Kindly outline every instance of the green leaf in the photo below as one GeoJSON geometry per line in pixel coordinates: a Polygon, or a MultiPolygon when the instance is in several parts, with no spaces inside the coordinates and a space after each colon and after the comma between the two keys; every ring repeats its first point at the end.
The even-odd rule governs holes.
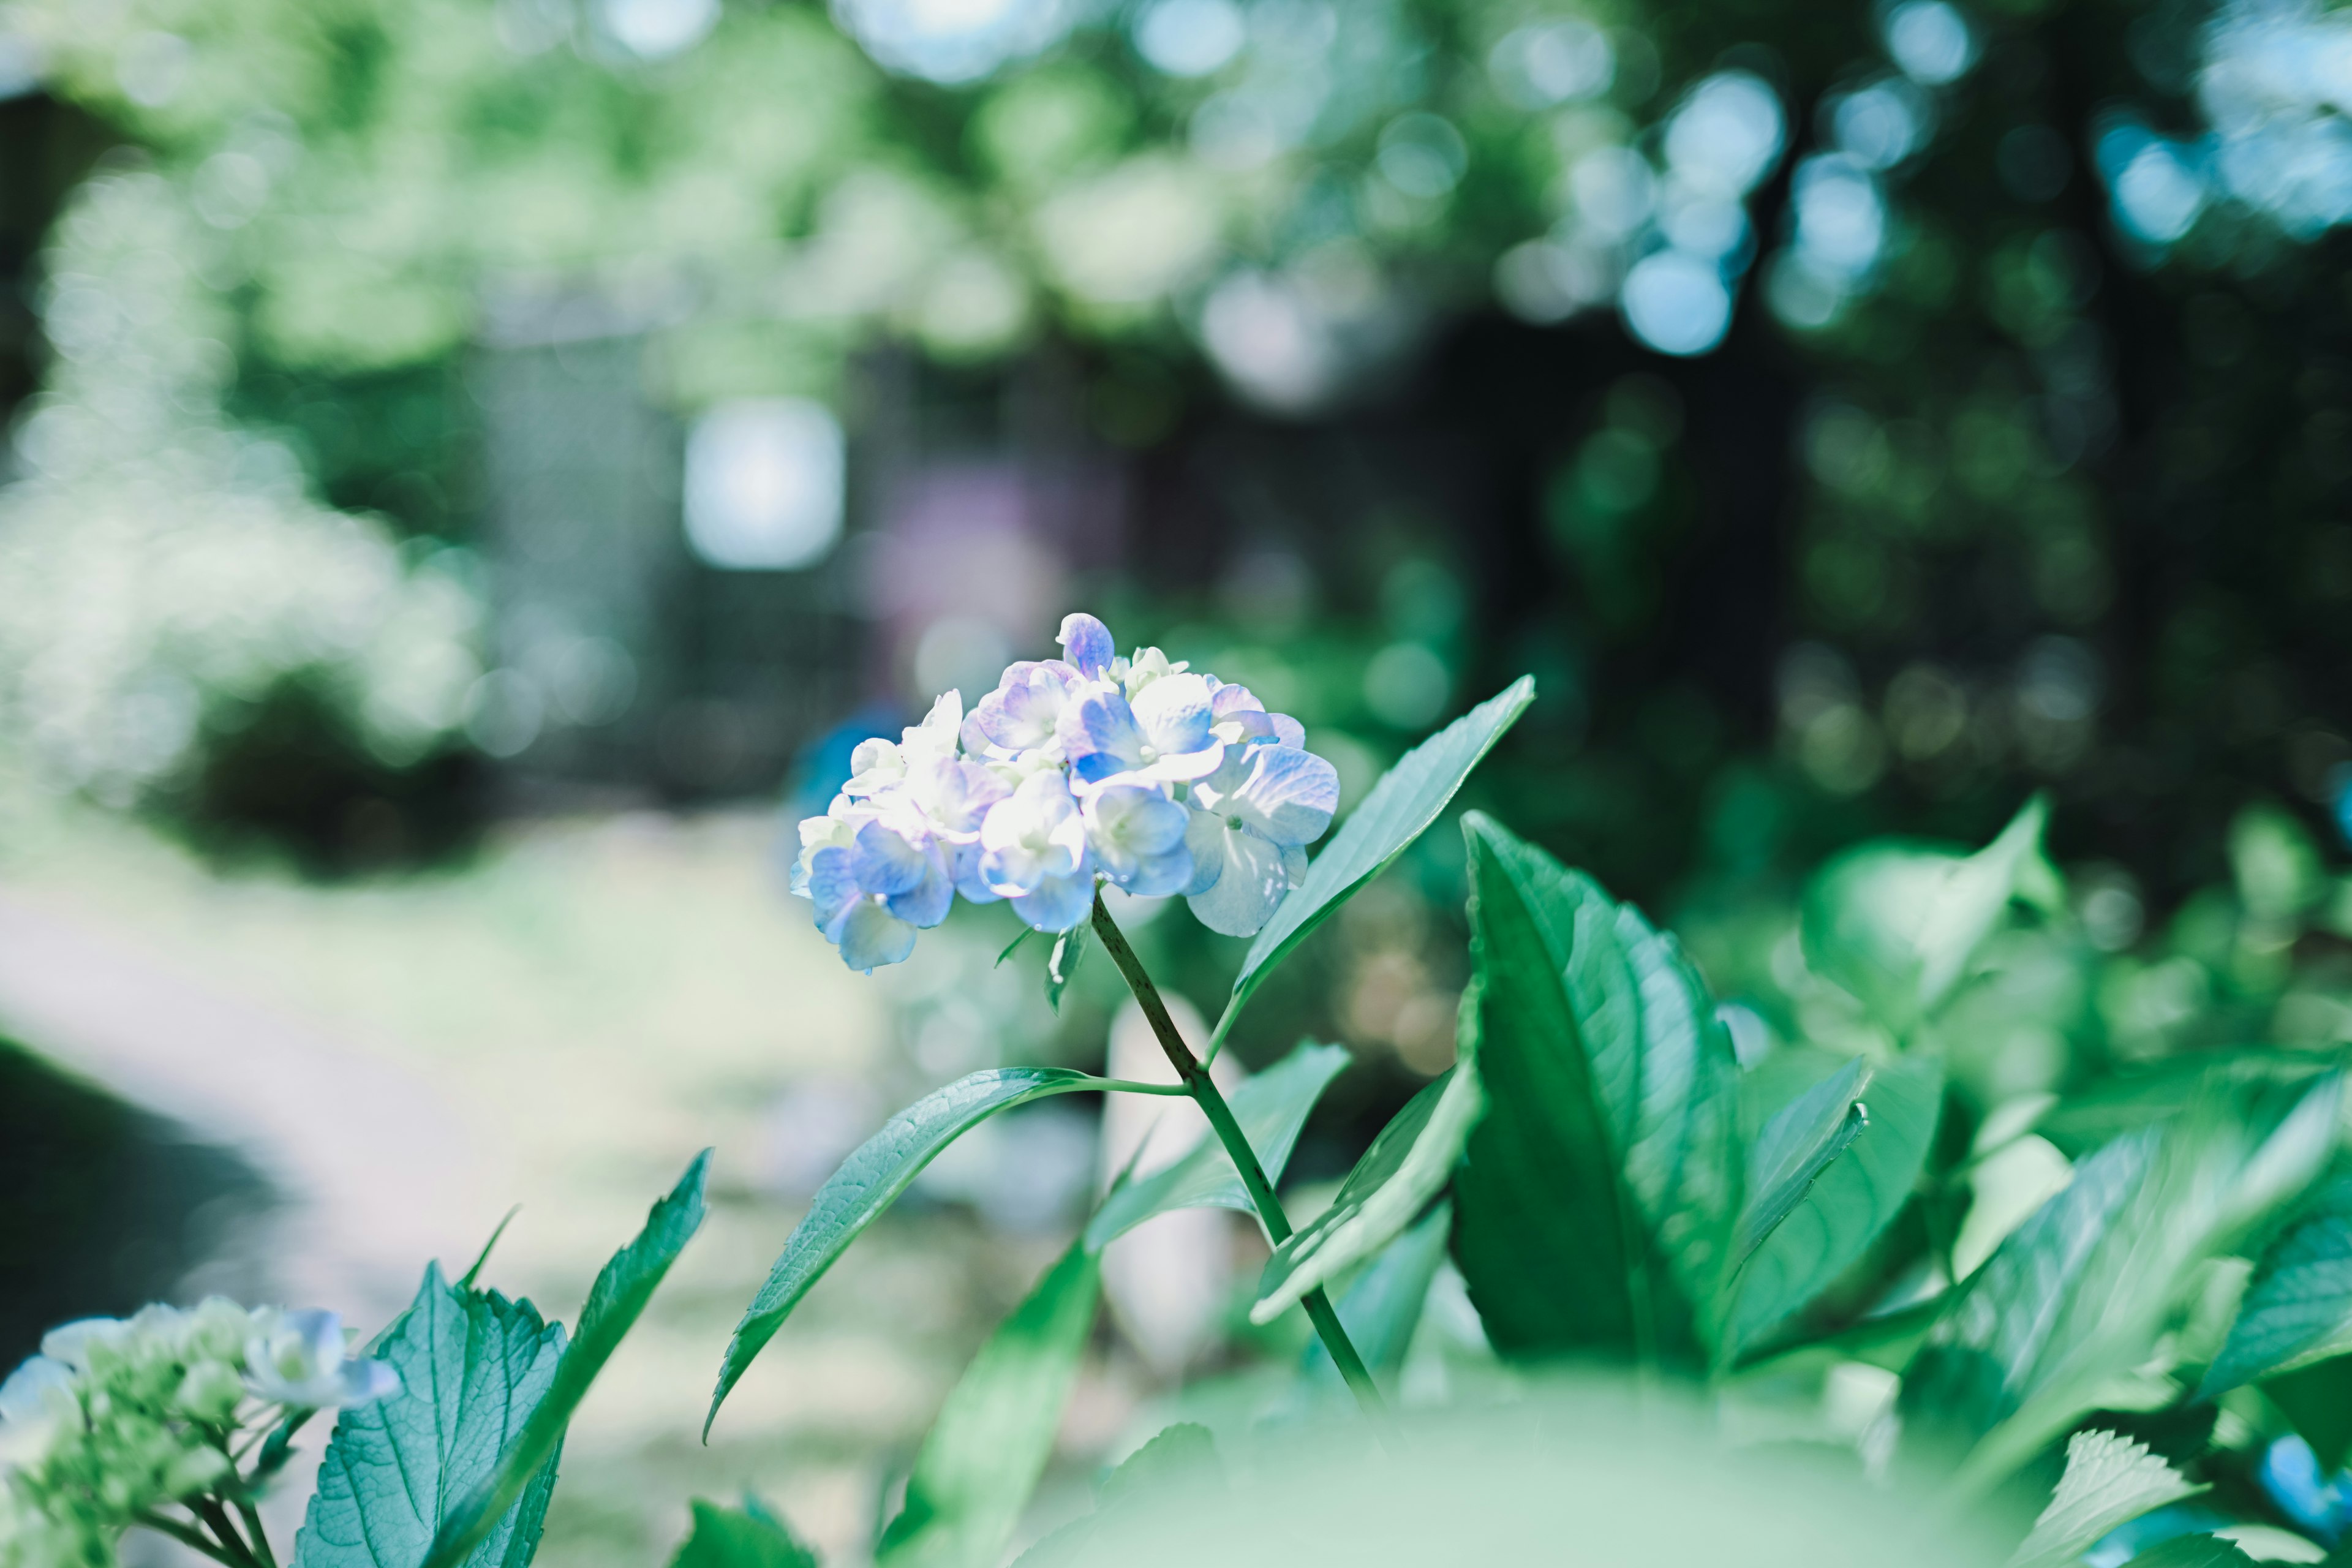
{"type": "Polygon", "coordinates": [[[2109,1430],[2076,1432],[2069,1440],[2064,1470],[2050,1501],[2011,1560],[2012,1568],[2051,1568],[2072,1561],[2114,1529],[2149,1511],[2202,1491],[2145,1446],[2109,1430]]]}
{"type": "Polygon", "coordinates": [[[1930,1059],[1906,1058],[1874,1071],[1867,1090],[1868,1123],[1847,1153],[1823,1171],[1803,1200],[1756,1250],[1741,1271],[1728,1331],[1734,1351],[1756,1344],[1852,1266],[1899,1212],[1917,1184],[1940,1115],[1943,1079],[1940,1066],[1930,1059]]]}
{"type": "Polygon", "coordinates": [[[2130,1559],[2126,1568],[2252,1568],[2253,1560],[2233,1542],[2210,1534],[2191,1534],[2169,1539],[2130,1559]]]}
{"type": "Polygon", "coordinates": [[[704,1427],[705,1441],[719,1410],[745,1371],[807,1291],[854,1239],[899,1196],[928,1163],[953,1140],[993,1114],[1046,1096],[1102,1087],[1102,1080],[1073,1069],[1021,1068],[982,1070],[939,1089],[896,1114],[826,1180],[737,1326],[726,1351],[704,1427]]]}
{"type": "Polygon", "coordinates": [[[1867,1124],[1867,1113],[1857,1098],[1865,1076],[1865,1064],[1857,1058],[1792,1100],[1768,1122],[1748,1152],[1746,1204],[1738,1228],[1735,1258],[1744,1262],[1809,1194],[1822,1173],[1854,1143],[1867,1124]]]}
{"type": "Polygon", "coordinates": [[[1037,933],[1034,929],[1024,925],[1001,952],[992,967],[1001,967],[1025,942],[1037,933]]]}
{"type": "MultiPolygon", "coordinates": [[[[1384,1247],[1348,1287],[1334,1306],[1349,1338],[1376,1378],[1392,1375],[1402,1368],[1438,1268],[1446,1255],[1452,1220],[1452,1204],[1441,1200],[1427,1215],[1384,1247]]],[[[1343,1386],[1337,1369],[1320,1338],[1310,1339],[1305,1355],[1305,1373],[1336,1391],[1343,1386]]]]}
{"type": "Polygon", "coordinates": [[[1703,984],[1675,942],[1593,884],[1476,813],[1466,814],[1475,984],[1463,1014],[1489,1101],[1456,1180],[1454,1255],[1496,1350],[1511,1357],[1588,1354],[1693,1361],[1728,1271],[1744,1176],[1738,1140],[1737,1058],[1703,984]]]}
{"type": "MultiPolygon", "coordinates": [[[[544,1322],[529,1302],[448,1287],[436,1266],[428,1267],[415,1301],[375,1352],[401,1375],[401,1392],[382,1401],[343,1411],[337,1421],[295,1549],[294,1568],[416,1568],[452,1510],[494,1475],[509,1435],[524,1425],[552,1389],[565,1345],[562,1326],[544,1322]]],[[[472,1547],[467,1568],[522,1568],[535,1552],[557,1458],[550,1450],[522,1489],[472,1547]]]]}
{"type": "Polygon", "coordinates": [[[2340,1355],[2328,1360],[2304,1363],[2264,1379],[2260,1385],[2264,1395],[2282,1412],[2310,1446],[2324,1475],[2334,1475],[2352,1452],[2352,1355],[2340,1355]]]}
{"type": "Polygon", "coordinates": [[[2077,1164],[2073,1180],[2010,1237],[1959,1292],[1906,1374],[1902,1395],[1906,1450],[1915,1453],[1943,1447],[1965,1453],[1953,1484],[1965,1495],[1989,1487],[2097,1405],[2102,1385],[2146,1360],[2167,1312],[2202,1260],[2236,1244],[2247,1230],[2305,1188],[2324,1164],[2335,1141],[2343,1082],[2333,1078],[2301,1096],[2272,1088],[2211,1100],[2170,1123],[2118,1138],[2077,1164]]]}
{"type": "Polygon", "coordinates": [[[1882,840],[1864,844],[1828,862],[1807,887],[1801,913],[1801,937],[1808,964],[1863,1001],[1892,1030],[1906,1032],[1947,995],[2014,897],[2051,905],[2062,898],[2058,879],[2040,848],[2048,801],[2037,794],[1991,844],[1971,856],[1922,844],[1882,840]]]}
{"type": "Polygon", "coordinates": [[[691,1501],[692,1530],[671,1561],[670,1568],[818,1568],[818,1559],[772,1512],[762,1508],[730,1509],[699,1499],[691,1501]]]}
{"type": "Polygon", "coordinates": [[[1063,996],[1075,975],[1087,950],[1087,923],[1082,923],[1058,935],[1051,951],[1045,971],[1045,994],[1052,1010],[1058,1014],[1063,996]]]}
{"type": "Polygon", "coordinates": [[[574,1332],[557,1366],[551,1385],[500,1455],[495,1473],[475,1486],[443,1519],[425,1568],[448,1568],[460,1562],[512,1507],[544,1465],[551,1479],[551,1460],[581,1401],[642,1312],[663,1278],[704,1221],[709,1149],[698,1154],[671,1191],[654,1204],[640,1232],[605,1264],[592,1286],[574,1332]]]}
{"type": "Polygon", "coordinates": [[[877,1568],[994,1568],[1051,1453],[1053,1440],[1093,1325],[1099,1284],[1099,1261],[1081,1243],[1071,1247],[984,1344],[950,1394],[915,1460],[902,1511],[885,1531],[877,1551],[877,1568]]]}
{"type": "Polygon", "coordinates": [[[1382,777],[1312,862],[1303,884],[1284,900],[1251,946],[1210,1040],[1209,1054],[1213,1058],[1247,1000],[1269,972],[1326,918],[1391,863],[1433,824],[1481,760],[1534,700],[1534,679],[1526,675],[1405,754],[1382,777]]]}
{"type": "Polygon", "coordinates": [[[2340,1174],[2318,1189],[2296,1218],[2267,1247],[2256,1266],[2225,1342],[2204,1378],[2198,1397],[2211,1398],[2239,1385],[2352,1351],[2352,1175],[2340,1174]]]}
{"type": "Polygon", "coordinates": [[[1306,1294],[1380,1251],[1414,1223],[1449,1180],[1482,1100],[1475,1066],[1475,1043],[1465,1037],[1458,1064],[1423,1089],[1383,1129],[1342,1184],[1330,1207],[1276,1249],[1264,1272],[1250,1319],[1263,1325],[1302,1300],[1306,1294]]]}
{"type": "MultiPolygon", "coordinates": [[[[1222,1142],[1206,1132],[1193,1149],[1159,1171],[1139,1180],[1121,1180],[1108,1195],[1086,1228],[1087,1248],[1097,1252],[1116,1237],[1160,1214],[1188,1207],[1222,1206],[1255,1215],[1255,1210],[1222,1142]]],[[[1352,1059],[1346,1047],[1302,1043],[1283,1061],[1244,1081],[1228,1098],[1229,1106],[1271,1182],[1278,1184],[1306,1119],[1327,1086],[1352,1059]]]]}

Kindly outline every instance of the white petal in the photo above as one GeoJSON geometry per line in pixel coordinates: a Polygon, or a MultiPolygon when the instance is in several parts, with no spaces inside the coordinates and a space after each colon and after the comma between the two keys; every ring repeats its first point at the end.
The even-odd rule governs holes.
{"type": "Polygon", "coordinates": [[[1195,916],[1211,930],[1233,936],[1252,936],[1264,926],[1290,887],[1281,848],[1250,830],[1221,823],[1217,845],[1223,861],[1213,886],[1204,892],[1190,895],[1189,903],[1195,916]]]}

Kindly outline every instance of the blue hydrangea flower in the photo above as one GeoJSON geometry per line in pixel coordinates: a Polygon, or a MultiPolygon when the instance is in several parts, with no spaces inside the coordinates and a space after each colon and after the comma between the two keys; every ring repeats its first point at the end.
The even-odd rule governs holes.
{"type": "Polygon", "coordinates": [[[921,723],[857,747],[851,779],[823,816],[803,821],[793,889],[814,905],[815,922],[852,967],[866,970],[907,958],[919,931],[940,923],[959,894],[973,902],[1009,900],[1019,918],[1039,931],[1066,931],[1087,919],[1098,879],[1144,897],[1185,895],[1202,923],[1226,934],[1253,935],[1305,873],[1305,847],[1326,832],[1337,805],[1337,772],[1307,751],[1297,720],[1267,711],[1254,695],[1146,647],[1122,658],[1101,620],[1074,613],[1060,626],[1061,658],[1016,661],[966,714],[958,692],[943,694],[921,723]]]}

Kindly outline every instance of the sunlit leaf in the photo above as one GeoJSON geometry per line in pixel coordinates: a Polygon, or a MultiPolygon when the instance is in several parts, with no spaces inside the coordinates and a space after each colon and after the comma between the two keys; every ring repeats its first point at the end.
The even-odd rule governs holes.
{"type": "Polygon", "coordinates": [[[1287,896],[1255,940],[1234,983],[1231,997],[1212,1035],[1211,1054],[1222,1045],[1245,1003],[1268,973],[1327,917],[1386,868],[1433,824],[1468,775],[1534,700],[1534,679],[1523,676],[1502,692],[1475,708],[1404,755],[1381,778],[1311,863],[1304,884],[1287,896]]]}
{"type": "Polygon", "coordinates": [[[818,1559],[781,1521],[766,1510],[753,1505],[737,1510],[698,1499],[691,1503],[692,1532],[672,1558],[669,1568],[818,1568],[818,1559]]]}
{"type": "Polygon", "coordinates": [[[826,1180],[730,1337],[706,1420],[705,1437],[720,1406],[750,1364],[808,1290],[854,1239],[899,1196],[929,1161],[956,1138],[995,1113],[1048,1096],[1101,1087],[1102,1080],[1072,1069],[1021,1068],[982,1070],[940,1089],[896,1114],[826,1180]]]}
{"type": "Polygon", "coordinates": [[[1319,1287],[1377,1253],[1419,1219],[1451,1175],[1481,1103],[1473,1041],[1465,1037],[1461,1059],[1443,1076],[1423,1088],[1383,1129],[1344,1182],[1329,1208],[1276,1248],[1262,1277],[1251,1321],[1265,1324],[1319,1287]]]}
{"type": "Polygon", "coordinates": [[[1808,963],[1863,1001],[1891,1029],[1906,1031],[1946,996],[2014,898],[2048,905],[2061,898],[2057,877],[2041,850],[2048,801],[2037,795],[1989,846],[1972,856],[1917,844],[1881,841],[1864,844],[1832,860],[1815,874],[1803,897],[1801,931],[1808,963]]]}
{"type": "Polygon", "coordinates": [[[950,1392],[914,1461],[902,1510],[884,1532],[875,1555],[878,1568],[994,1568],[1046,1462],[1092,1327],[1100,1283],[1097,1255],[1075,1244],[994,1331],[950,1392]]]}
{"type": "MultiPolygon", "coordinates": [[[[1270,1181],[1279,1183],[1302,1126],[1324,1090],[1352,1058],[1346,1047],[1303,1043],[1281,1062],[1244,1081],[1228,1096],[1228,1104],[1270,1181]]],[[[1121,1182],[1109,1193],[1086,1227],[1086,1245],[1097,1251],[1119,1236],[1158,1215],[1186,1207],[1220,1206],[1255,1215],[1255,1210],[1228,1154],[1214,1135],[1206,1133],[1189,1152],[1148,1176],[1121,1182]]]]}
{"type": "Polygon", "coordinates": [[[1795,1099],[1769,1121],[1748,1152],[1745,1204],[1737,1231],[1735,1259],[1744,1261],[1806,1197],[1824,1171],[1853,1144],[1868,1121],[1857,1098],[1865,1076],[1864,1064],[1857,1058],[1795,1099]]]}
{"type": "MultiPolygon", "coordinates": [[[[529,1302],[447,1286],[433,1265],[410,1308],[374,1352],[401,1375],[402,1390],[392,1397],[341,1412],[320,1465],[317,1486],[294,1548],[294,1568],[416,1568],[451,1513],[495,1475],[510,1436],[550,1395],[566,1344],[562,1327],[543,1321],[529,1302]]],[[[558,1456],[543,1453],[528,1483],[469,1549],[466,1568],[521,1568],[535,1553],[558,1456]]]]}
{"type": "MultiPolygon", "coordinates": [[[[1402,1366],[1435,1276],[1446,1255],[1452,1222],[1451,1204],[1442,1201],[1369,1262],[1335,1302],[1335,1309],[1349,1339],[1375,1377],[1391,1377],[1402,1366]]],[[[1338,1390],[1341,1385],[1339,1373],[1320,1338],[1310,1340],[1304,1356],[1307,1374],[1338,1390]]]]}
{"type": "Polygon", "coordinates": [[[1737,1060],[1704,987],[1675,943],[1583,878],[1475,812],[1466,816],[1475,1003],[1464,1008],[1465,1037],[1475,1037],[1489,1109],[1474,1131],[1456,1185],[1454,1253],[1495,1346],[1507,1355],[1607,1354],[1692,1361],[1729,1267],[1744,1174],[1738,1143],[1737,1060]]]}
{"type": "Polygon", "coordinates": [[[2051,1568],[2072,1561],[2114,1529],[2149,1511],[2202,1491],[2142,1444],[2107,1430],[2074,1433],[2068,1444],[2065,1467],[2053,1497],[2011,1561],[2014,1568],[2051,1568]]]}
{"type": "Polygon", "coordinates": [[[1926,1059],[1904,1059],[1875,1070],[1867,1088],[1868,1122],[1846,1154],[1825,1169],[1801,1203],[1756,1250],[1741,1270],[1728,1331],[1735,1350],[1757,1343],[1850,1267],[1900,1211],[1916,1185],[1940,1114],[1943,1076],[1939,1064],[1926,1059]]]}
{"type": "Polygon", "coordinates": [[[1915,1455],[1964,1454],[1953,1484],[1966,1493],[1995,1482],[2095,1405],[2103,1383],[2144,1362],[2165,1315],[2201,1260],[2236,1243],[2248,1229],[2301,1192],[2323,1166],[2335,1140],[2343,1082],[2333,1078],[2300,1095],[2273,1089],[2213,1100],[2165,1125],[2126,1135],[2078,1163],[2073,1181],[2004,1241],[1956,1300],[1906,1373],[1902,1398],[1906,1448],[1915,1455]]]}
{"type": "Polygon", "coordinates": [[[2210,1398],[2238,1385],[2352,1351],[2352,1175],[2340,1174],[2317,1190],[2294,1222],[2269,1245],[2257,1263],[2227,1339],[2199,1389],[2200,1397],[2210,1398]]]}
{"type": "Polygon", "coordinates": [[[709,1150],[697,1156],[674,1188],[654,1205],[641,1231],[606,1263],[593,1282],[571,1340],[557,1364],[551,1384],[500,1454],[496,1469],[446,1512],[425,1561],[426,1568],[446,1568],[462,1561],[513,1508],[545,1466],[551,1477],[552,1462],[572,1415],[606,1363],[640,1316],[658,1285],[704,1220],[709,1150]]]}

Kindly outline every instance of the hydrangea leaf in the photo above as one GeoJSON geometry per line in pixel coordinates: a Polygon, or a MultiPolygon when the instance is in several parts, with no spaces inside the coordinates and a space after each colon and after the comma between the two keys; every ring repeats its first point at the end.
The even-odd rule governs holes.
{"type": "Polygon", "coordinates": [[[592,1285],[574,1333],[558,1363],[551,1385],[499,1457],[495,1470],[477,1483],[443,1518],[425,1568],[449,1568],[463,1561],[509,1510],[545,1465],[551,1479],[551,1462],[573,1413],[705,1216],[709,1150],[699,1152],[671,1191],[655,1203],[641,1231],[606,1263],[592,1285]]]}
{"type": "Polygon", "coordinates": [[[773,1513],[751,1501],[739,1510],[698,1499],[691,1503],[692,1530],[671,1561],[669,1568],[818,1568],[818,1559],[773,1513]]]}
{"type": "MultiPolygon", "coordinates": [[[[1281,1062],[1244,1081],[1228,1096],[1228,1104],[1271,1182],[1279,1183],[1303,1124],[1326,1088],[1352,1059],[1345,1047],[1303,1043],[1281,1062]]],[[[1218,1206],[1255,1215],[1255,1208],[1228,1154],[1214,1137],[1206,1133],[1190,1152],[1150,1175],[1121,1182],[1108,1194],[1086,1227],[1086,1245],[1097,1252],[1124,1233],[1159,1215],[1187,1207],[1218,1206]]]]}
{"type": "Polygon", "coordinates": [[[1864,1062],[1856,1058],[1783,1107],[1764,1127],[1748,1152],[1747,1200],[1738,1226],[1735,1257],[1743,1263],[1805,1199],[1825,1170],[1853,1144],[1867,1124],[1867,1112],[1858,1097],[1867,1072],[1864,1062]]]}
{"type": "Polygon", "coordinates": [[[1067,1250],[983,1345],[945,1402],[914,1463],[902,1510],[885,1531],[876,1551],[877,1568],[979,1568],[999,1562],[1052,1450],[1054,1437],[1092,1329],[1099,1286],[1099,1259],[1080,1242],[1067,1250]]]}
{"type": "Polygon", "coordinates": [[[1523,676],[1502,692],[1482,703],[1410,752],[1388,771],[1311,863],[1303,884],[1286,897],[1256,936],[1234,983],[1231,996],[1213,1033],[1208,1051],[1213,1058],[1226,1037],[1244,1005],[1269,972],[1325,919],[1392,862],[1433,823],[1468,775],[1534,700],[1533,677],[1523,676]]]}
{"type": "Polygon", "coordinates": [[[1051,1095],[1101,1087],[1103,1080],[1073,1069],[1020,1068],[983,1069],[934,1091],[898,1113],[845,1160],[821,1188],[732,1333],[703,1428],[706,1438],[719,1408],[751,1362],[789,1316],[801,1299],[855,1238],[898,1198],[926,1165],[953,1140],[995,1113],[1051,1095]]]}
{"type": "Polygon", "coordinates": [[[2339,1174],[2318,1190],[2296,1219],[2270,1244],[2257,1264],[2226,1341],[2200,1387],[2200,1397],[2210,1398],[2237,1386],[2352,1351],[2352,1175],[2339,1174]]]}
{"type": "Polygon", "coordinates": [[[1265,1268],[1251,1319],[1265,1324],[1314,1289],[1381,1251],[1415,1222],[1449,1180],[1482,1105],[1473,1042],[1466,1038],[1457,1064],[1421,1090],[1383,1129],[1343,1183],[1330,1207],[1277,1247],[1265,1268]]]}
{"type": "Polygon", "coordinates": [[[2331,1152],[2343,1098],[2342,1078],[2332,1076],[2306,1092],[2273,1088],[2214,1099],[2169,1123],[2119,1137],[2077,1163],[2072,1182],[2010,1236],[1958,1294],[1906,1374],[1901,1404],[1906,1450],[1963,1454],[1951,1483],[1963,1495],[1991,1486],[2096,1405],[2103,1384],[2145,1361],[2168,1309],[2198,1265],[2225,1248],[2308,1186],[2331,1152]]]}
{"type": "Polygon", "coordinates": [[[1932,1060],[1906,1058],[1874,1072],[1867,1090],[1868,1121],[1848,1152],[1828,1167],[1785,1220],[1766,1237],[1742,1268],[1727,1330],[1734,1351],[1757,1343],[1850,1267],[1900,1211],[1916,1185],[1940,1114],[1943,1079],[1941,1066],[1932,1060]]]}
{"type": "MultiPolygon", "coordinates": [[[[295,1545],[294,1568],[417,1568],[446,1518],[496,1472],[511,1434],[523,1426],[552,1389],[566,1344],[562,1326],[544,1321],[529,1302],[448,1286],[436,1265],[428,1267],[416,1298],[374,1353],[393,1366],[403,1381],[399,1394],[342,1412],[320,1464],[317,1486],[295,1545]]],[[[469,1549],[466,1568],[519,1568],[531,1561],[556,1474],[557,1454],[543,1453],[523,1488],[469,1549]]]]}
{"type": "MultiPolygon", "coordinates": [[[[1446,1255],[1452,1223],[1452,1205],[1443,1200],[1370,1261],[1335,1303],[1335,1309],[1349,1339],[1370,1371],[1379,1377],[1393,1376],[1402,1365],[1435,1276],[1446,1255]]],[[[1318,1337],[1309,1341],[1303,1359],[1306,1374],[1337,1391],[1343,1386],[1327,1347],[1318,1337]]]]}
{"type": "Polygon", "coordinates": [[[1693,1362],[1727,1277],[1745,1175],[1738,1132],[1738,1062],[1705,987],[1675,943],[1592,883],[1475,812],[1466,816],[1475,1005],[1464,1010],[1490,1101],[1456,1181],[1455,1256],[1493,1342],[1506,1355],[1595,1354],[1693,1362]]]}
{"type": "Polygon", "coordinates": [[[2111,1531],[2151,1510],[2202,1491],[2144,1445],[2108,1430],[2076,1432],[2069,1440],[2064,1469],[2051,1500],[2011,1561],[2012,1568],[2053,1568],[2072,1561],[2111,1531]]]}
{"type": "Polygon", "coordinates": [[[2168,1540],[2130,1559],[2126,1568],[2252,1568],[2253,1561],[2234,1542],[2211,1534],[2191,1534],[2168,1540]]]}
{"type": "Polygon", "coordinates": [[[1832,860],[1815,875],[1806,890],[1801,912],[1801,936],[1808,963],[1864,1003],[1889,1029],[1907,1031],[1948,994],[2014,898],[2048,905],[2060,900],[2060,884],[2041,847],[2048,800],[2036,795],[1989,846],[1971,855],[1925,845],[1874,840],[1832,860]]]}

